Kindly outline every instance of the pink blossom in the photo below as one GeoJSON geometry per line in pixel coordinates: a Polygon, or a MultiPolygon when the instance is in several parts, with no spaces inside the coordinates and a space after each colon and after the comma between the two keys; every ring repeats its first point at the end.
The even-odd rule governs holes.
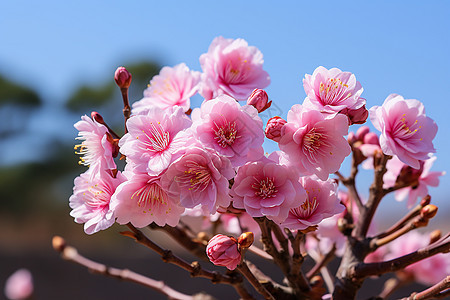
{"type": "Polygon", "coordinates": [[[127,156],[127,160],[134,163],[138,172],[147,172],[151,175],[158,175],[168,167],[171,162],[177,158],[180,151],[189,140],[187,133],[185,131],[191,124],[190,120],[184,113],[182,107],[172,107],[162,111],[160,108],[153,107],[144,115],[140,115],[132,116],[127,122],[128,133],[123,136],[119,142],[120,152],[127,156]]]}
{"type": "Polygon", "coordinates": [[[144,92],[144,98],[138,101],[133,104],[133,114],[144,114],[149,109],[154,106],[164,109],[175,106],[181,106],[185,113],[190,107],[190,98],[197,93],[200,80],[200,72],[192,71],[183,63],[181,63],[172,68],[170,67],[163,67],[158,75],[154,76],[150,82],[150,84],[144,92]]]}
{"type": "Polygon", "coordinates": [[[79,131],[77,139],[84,141],[79,145],[75,146],[75,150],[79,150],[75,153],[82,155],[80,159],[80,164],[97,168],[101,162],[104,167],[108,169],[116,169],[116,165],[113,158],[113,146],[108,139],[108,129],[103,125],[85,115],[80,118],[82,119],[73,125],[79,131]]]}
{"type": "Polygon", "coordinates": [[[267,94],[264,90],[260,89],[255,89],[251,94],[247,100],[247,104],[252,106],[254,107],[258,110],[258,114],[264,111],[270,107],[272,102],[271,100],[269,103],[267,94]]]}
{"type": "MultiPolygon", "coordinates": [[[[450,273],[450,254],[446,253],[447,254],[437,254],[428,258],[415,263],[407,267],[402,271],[414,276],[414,279],[418,282],[427,285],[432,285],[437,283],[444,278],[450,273]]],[[[385,259],[389,260],[406,255],[415,251],[428,245],[429,239],[425,234],[421,234],[415,230],[400,237],[389,244],[390,253],[386,255],[385,259]]]]}
{"type": "Polygon", "coordinates": [[[310,175],[315,174],[322,180],[326,180],[329,174],[338,171],[345,157],[351,153],[351,148],[344,137],[348,132],[348,126],[347,117],[343,115],[337,115],[332,118],[325,118],[318,110],[310,110],[301,105],[294,105],[288,113],[287,123],[282,128],[282,136],[279,142],[279,147],[287,156],[289,163],[297,168],[304,175],[310,175]]]}
{"type": "Polygon", "coordinates": [[[33,283],[33,279],[32,275],[30,271],[26,269],[19,269],[9,276],[5,283],[5,289],[4,291],[7,298],[11,300],[23,300],[28,299],[32,296],[34,288],[33,283]]]}
{"type": "Polygon", "coordinates": [[[436,152],[432,142],[437,132],[437,125],[433,120],[425,115],[425,109],[423,105],[420,101],[413,99],[404,99],[401,95],[392,94],[387,97],[382,106],[375,106],[370,109],[370,118],[375,128],[381,132],[380,141],[381,148],[386,155],[397,155],[400,160],[406,164],[416,169],[420,167],[419,160],[427,160],[430,152],[436,152]]]}
{"type": "MultiPolygon", "coordinates": [[[[335,68],[328,70],[321,66],[315,69],[312,75],[306,74],[303,80],[303,84],[307,97],[304,102],[305,106],[327,113],[335,114],[343,111],[343,113],[349,110],[355,110],[363,114],[354,120],[356,121],[361,121],[365,110],[358,110],[365,104],[365,100],[359,96],[363,93],[363,89],[359,81],[357,81],[355,75],[349,72],[343,72],[339,69],[335,68]]],[[[352,112],[355,116],[356,111],[352,112]]]]}
{"type": "Polygon", "coordinates": [[[182,206],[186,208],[192,208],[200,204],[208,213],[214,213],[219,206],[227,207],[231,200],[229,193],[229,180],[234,177],[235,173],[229,160],[225,157],[221,157],[214,152],[201,149],[197,147],[190,147],[182,157],[172,163],[162,178],[163,185],[170,193],[179,198],[182,206]]]}
{"type": "Polygon", "coordinates": [[[306,200],[306,195],[305,191],[298,180],[298,176],[293,169],[283,165],[278,164],[265,158],[261,159],[263,160],[248,163],[238,169],[234,184],[231,191],[233,199],[233,206],[236,208],[243,208],[253,217],[260,217],[264,216],[278,223],[283,222],[288,216],[289,210],[298,203],[302,203],[306,200]]]}
{"type": "Polygon", "coordinates": [[[249,159],[248,155],[258,158],[263,155],[263,151],[262,144],[264,140],[263,124],[256,109],[252,106],[247,105],[242,106],[232,98],[226,95],[222,95],[212,100],[203,102],[200,109],[194,109],[192,116],[193,123],[192,128],[193,135],[205,146],[215,150],[220,154],[230,159],[233,167],[239,166],[243,164],[249,159]]]}
{"type": "Polygon", "coordinates": [[[234,270],[241,261],[241,255],[238,249],[237,239],[233,238],[225,235],[219,234],[213,237],[208,243],[206,248],[206,252],[208,257],[212,263],[218,266],[225,266],[230,270],[234,270]]]}
{"type": "Polygon", "coordinates": [[[287,121],[278,116],[277,116],[270,118],[267,123],[265,131],[265,136],[269,139],[274,140],[272,141],[279,142],[281,139],[281,130],[283,126],[287,123],[287,121]]]}
{"type": "Polygon", "coordinates": [[[268,86],[270,82],[270,78],[267,72],[263,70],[263,55],[255,46],[248,46],[248,43],[242,39],[226,39],[222,37],[216,37],[210,45],[208,52],[200,56],[200,63],[203,71],[202,78],[202,87],[200,92],[205,99],[208,100],[223,94],[228,95],[239,100],[246,100],[255,88],[264,88],[268,86]]]}
{"type": "Polygon", "coordinates": [[[114,213],[110,206],[111,197],[119,184],[126,180],[119,170],[114,178],[109,170],[100,169],[92,175],[92,168],[87,171],[74,180],[73,194],[69,199],[69,205],[72,209],[70,215],[75,218],[75,222],[82,224],[84,222],[84,231],[88,234],[92,234],[110,227],[115,222],[114,213]]]}
{"type": "Polygon", "coordinates": [[[299,206],[290,209],[288,217],[281,225],[292,230],[303,230],[311,226],[319,224],[322,220],[343,212],[345,208],[340,202],[336,194],[338,185],[331,180],[323,181],[314,176],[306,176],[299,179],[306,192],[306,199],[299,206]]]}
{"type": "Polygon", "coordinates": [[[117,218],[117,223],[122,224],[126,224],[130,222],[135,226],[141,228],[146,226],[154,222],[160,226],[168,225],[173,226],[177,225],[184,208],[179,205],[179,199],[173,197],[162,188],[161,180],[161,176],[151,176],[147,174],[135,173],[130,171],[125,173],[128,180],[120,185],[111,200],[111,209],[113,209],[117,218]]]}
{"type": "Polygon", "coordinates": [[[387,162],[387,171],[383,177],[384,183],[384,187],[386,188],[394,186],[398,177],[402,172],[405,173],[408,179],[413,180],[417,179],[417,183],[412,186],[406,187],[395,191],[395,199],[398,201],[402,201],[408,198],[407,205],[409,209],[416,203],[418,198],[425,197],[428,193],[428,186],[437,187],[439,184],[439,177],[444,175],[446,172],[438,171],[430,171],[433,164],[437,157],[433,156],[429,159],[421,163],[422,167],[417,170],[410,167],[401,162],[395,155],[392,159],[387,162]]]}

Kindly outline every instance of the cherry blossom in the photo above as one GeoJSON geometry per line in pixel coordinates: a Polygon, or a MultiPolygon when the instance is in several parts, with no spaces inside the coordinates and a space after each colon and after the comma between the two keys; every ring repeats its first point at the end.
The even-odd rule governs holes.
{"type": "Polygon", "coordinates": [[[147,172],[151,175],[158,175],[168,167],[170,163],[178,157],[177,155],[183,147],[189,138],[185,130],[191,125],[191,121],[184,113],[182,107],[172,107],[164,110],[154,107],[149,109],[145,115],[140,115],[132,116],[127,122],[128,133],[119,140],[120,152],[127,156],[127,159],[135,164],[138,172],[147,172]]]}
{"type": "Polygon", "coordinates": [[[170,67],[163,67],[158,75],[153,77],[148,87],[144,92],[144,98],[138,101],[133,104],[133,114],[144,114],[153,106],[154,106],[164,109],[175,106],[181,106],[185,113],[190,107],[190,98],[197,93],[200,80],[200,72],[192,71],[183,63],[181,63],[172,68],[170,67]]]}
{"type": "Polygon", "coordinates": [[[115,220],[114,213],[110,206],[111,197],[119,184],[126,180],[119,170],[114,176],[110,171],[102,169],[92,174],[92,169],[89,170],[77,177],[74,181],[73,195],[69,199],[69,205],[72,209],[70,215],[75,218],[75,222],[82,224],[84,223],[84,231],[88,234],[92,234],[111,227],[115,220]]]}
{"type": "Polygon", "coordinates": [[[233,206],[236,208],[243,208],[253,217],[260,217],[264,216],[278,223],[282,222],[287,218],[290,209],[305,201],[306,197],[305,191],[299,182],[298,174],[293,170],[283,165],[280,165],[264,157],[262,160],[248,163],[238,169],[234,184],[231,191],[233,198],[233,206]]]}
{"type": "Polygon", "coordinates": [[[334,114],[341,112],[349,114],[349,110],[352,117],[356,123],[361,122],[364,114],[364,110],[359,109],[365,105],[365,99],[360,97],[363,91],[361,84],[351,72],[343,72],[337,68],[333,68],[329,70],[321,66],[316,68],[312,75],[306,74],[303,80],[303,84],[307,97],[304,102],[305,106],[316,109],[322,112],[334,114]]]}
{"type": "Polygon", "coordinates": [[[270,78],[267,72],[263,70],[263,55],[255,46],[248,46],[248,43],[242,39],[226,39],[222,37],[216,37],[210,45],[208,52],[200,56],[200,63],[203,71],[202,78],[202,87],[200,92],[205,99],[208,100],[223,94],[228,95],[238,100],[246,100],[255,88],[264,88],[270,84],[270,78]]]}
{"type": "Polygon", "coordinates": [[[22,268],[16,271],[7,278],[5,282],[5,287],[4,291],[7,298],[11,300],[23,300],[30,299],[32,296],[34,288],[33,277],[30,271],[22,268]]]}
{"type": "Polygon", "coordinates": [[[214,213],[219,205],[227,208],[231,200],[228,191],[229,184],[228,180],[234,177],[235,173],[231,166],[230,161],[225,157],[221,157],[212,151],[208,151],[197,147],[192,147],[187,149],[185,154],[177,160],[172,163],[162,177],[163,185],[170,193],[178,197],[182,206],[186,208],[192,208],[200,204],[209,213],[214,213]]]}
{"type": "Polygon", "coordinates": [[[264,140],[263,124],[256,109],[252,106],[247,105],[242,106],[232,98],[223,94],[215,99],[203,102],[200,109],[195,109],[192,114],[193,125],[191,129],[194,137],[198,139],[201,144],[214,150],[230,159],[233,167],[237,167],[249,160],[248,155],[251,155],[253,159],[257,159],[263,155],[263,151],[262,144],[264,140]]]}
{"type": "Polygon", "coordinates": [[[161,181],[161,176],[151,176],[145,173],[134,173],[130,171],[125,173],[128,179],[127,181],[118,186],[116,191],[111,200],[111,209],[114,210],[117,219],[117,223],[122,224],[126,224],[130,222],[137,227],[144,227],[154,222],[159,226],[163,226],[167,224],[171,226],[175,226],[179,223],[180,216],[185,209],[179,205],[179,200],[171,196],[162,188],[161,181]]]}
{"type": "Polygon", "coordinates": [[[347,117],[343,115],[337,115],[332,118],[326,118],[318,110],[310,110],[298,104],[292,107],[288,114],[287,123],[282,127],[281,138],[279,142],[279,147],[287,156],[289,163],[296,168],[304,175],[310,175],[315,174],[322,180],[326,180],[330,173],[336,172],[340,167],[345,157],[351,153],[351,148],[344,137],[348,132],[348,126],[347,117]]]}
{"type": "Polygon", "coordinates": [[[425,115],[425,109],[423,105],[420,101],[413,99],[404,99],[401,95],[392,94],[387,97],[382,106],[375,106],[370,109],[370,118],[375,128],[381,132],[380,141],[381,148],[386,155],[397,155],[402,162],[416,169],[420,167],[419,160],[428,160],[429,153],[436,152],[433,146],[433,141],[438,129],[436,123],[430,118],[425,115]]]}
{"type": "Polygon", "coordinates": [[[336,194],[337,190],[337,184],[330,179],[323,181],[314,176],[306,176],[299,179],[306,192],[306,199],[299,206],[290,209],[288,217],[281,225],[292,230],[303,230],[311,226],[317,225],[324,219],[343,212],[345,208],[340,202],[336,194]]]}

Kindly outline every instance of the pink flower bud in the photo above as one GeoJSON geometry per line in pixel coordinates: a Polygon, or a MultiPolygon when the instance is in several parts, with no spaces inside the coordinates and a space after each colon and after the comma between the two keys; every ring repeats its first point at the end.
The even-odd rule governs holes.
{"type": "Polygon", "coordinates": [[[356,135],[356,139],[360,141],[364,141],[364,139],[365,135],[369,133],[370,132],[370,128],[367,126],[362,126],[357,130],[356,135]]]}
{"type": "Polygon", "coordinates": [[[241,261],[241,255],[238,249],[238,244],[235,238],[220,234],[213,237],[209,242],[207,246],[206,251],[207,255],[212,263],[218,266],[225,266],[230,270],[234,270],[241,261]]]}
{"type": "Polygon", "coordinates": [[[114,78],[117,85],[121,88],[127,88],[130,86],[132,78],[132,76],[125,67],[119,67],[115,72],[114,78]]]}
{"type": "Polygon", "coordinates": [[[372,132],[370,132],[365,135],[363,140],[364,144],[380,145],[379,144],[379,139],[376,133],[372,132]]]}
{"type": "Polygon", "coordinates": [[[281,128],[288,122],[277,115],[276,117],[270,118],[267,123],[266,127],[265,132],[266,137],[277,142],[279,142],[281,138],[281,128]]]}
{"type": "Polygon", "coordinates": [[[19,300],[28,299],[32,295],[33,291],[33,279],[31,273],[26,269],[19,269],[14,273],[6,280],[5,287],[5,294],[8,299],[15,300],[19,300]]]}
{"type": "Polygon", "coordinates": [[[348,116],[349,121],[349,125],[358,124],[364,124],[369,114],[367,109],[366,108],[364,104],[363,106],[357,109],[354,109],[346,108],[340,112],[348,116]]]}
{"type": "Polygon", "coordinates": [[[253,106],[257,109],[259,113],[263,112],[271,106],[272,101],[268,102],[268,96],[266,92],[264,90],[260,89],[254,89],[252,93],[249,97],[247,101],[247,104],[253,106]]]}

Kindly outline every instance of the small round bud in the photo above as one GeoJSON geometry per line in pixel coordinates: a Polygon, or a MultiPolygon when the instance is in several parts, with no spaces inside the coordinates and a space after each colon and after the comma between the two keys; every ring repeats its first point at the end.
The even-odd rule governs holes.
{"type": "Polygon", "coordinates": [[[377,134],[373,132],[368,132],[368,133],[364,135],[363,142],[365,144],[379,145],[379,139],[377,134]]]}
{"type": "Polygon", "coordinates": [[[345,109],[341,112],[347,115],[349,120],[349,125],[356,124],[361,124],[365,123],[368,117],[369,113],[364,104],[363,106],[357,109],[345,109]]]}
{"type": "Polygon", "coordinates": [[[65,241],[62,237],[58,236],[54,236],[52,240],[52,245],[55,251],[62,252],[66,246],[66,242],[65,241]]]}
{"type": "Polygon", "coordinates": [[[364,136],[370,132],[370,128],[367,126],[361,126],[356,132],[356,139],[360,141],[364,141],[364,136]]]}
{"type": "Polygon", "coordinates": [[[438,209],[438,207],[432,204],[429,204],[427,205],[421,209],[420,214],[424,219],[429,219],[433,218],[436,214],[438,209]]]}
{"type": "Polygon", "coordinates": [[[441,231],[437,229],[437,230],[432,231],[429,236],[430,239],[429,244],[432,244],[439,240],[441,237],[441,231]]]}
{"type": "Polygon", "coordinates": [[[278,142],[280,141],[282,136],[281,134],[281,130],[283,126],[287,123],[287,121],[278,116],[269,119],[266,126],[265,133],[266,137],[269,139],[276,141],[274,142],[278,142]]]}
{"type": "Polygon", "coordinates": [[[101,124],[104,124],[105,123],[103,117],[97,112],[93,111],[92,113],[91,111],[91,118],[97,122],[101,124]]]}
{"type": "Polygon", "coordinates": [[[245,232],[240,235],[238,239],[238,242],[240,249],[247,248],[248,248],[253,244],[254,240],[254,236],[253,232],[245,232]]]}
{"type": "Polygon", "coordinates": [[[117,85],[121,88],[127,88],[129,87],[131,83],[132,77],[131,73],[124,67],[119,67],[115,72],[114,78],[117,85]]]}
{"type": "Polygon", "coordinates": [[[267,109],[271,106],[272,101],[268,102],[268,96],[266,92],[264,90],[260,89],[255,89],[249,97],[247,101],[247,104],[255,107],[258,111],[260,113],[267,109]]]}

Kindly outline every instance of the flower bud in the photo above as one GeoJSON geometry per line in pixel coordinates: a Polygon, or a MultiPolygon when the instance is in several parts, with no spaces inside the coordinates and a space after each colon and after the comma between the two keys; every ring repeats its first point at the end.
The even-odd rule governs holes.
{"type": "Polygon", "coordinates": [[[377,134],[373,132],[367,132],[369,133],[365,134],[363,140],[364,144],[380,145],[379,144],[379,139],[377,134]]]}
{"type": "Polygon", "coordinates": [[[253,244],[254,240],[254,236],[253,232],[245,232],[240,235],[238,239],[239,249],[248,248],[253,244]]]}
{"type": "Polygon", "coordinates": [[[370,132],[370,128],[367,126],[361,126],[356,132],[356,139],[360,141],[364,141],[364,137],[370,132]]]}
{"type": "Polygon", "coordinates": [[[258,111],[260,113],[267,109],[271,106],[272,101],[268,102],[268,96],[266,92],[264,90],[260,89],[254,89],[252,93],[249,97],[247,101],[247,104],[255,107],[258,111]]]}
{"type": "Polygon", "coordinates": [[[424,219],[429,219],[433,218],[436,214],[438,209],[438,207],[432,204],[429,204],[427,205],[421,209],[420,214],[424,219]]]}
{"type": "Polygon", "coordinates": [[[124,67],[119,67],[115,72],[114,78],[117,85],[121,88],[127,88],[130,86],[132,78],[131,73],[124,67]]]}
{"type": "Polygon", "coordinates": [[[93,111],[92,113],[91,111],[91,118],[100,124],[105,124],[104,120],[101,115],[97,112],[93,111]]]}
{"type": "Polygon", "coordinates": [[[30,271],[26,269],[20,269],[15,272],[7,279],[5,283],[5,287],[4,291],[7,298],[10,299],[30,299],[33,293],[34,288],[32,275],[30,271]]]}
{"type": "Polygon", "coordinates": [[[369,114],[368,110],[366,108],[364,104],[363,106],[357,109],[344,109],[344,110],[340,112],[343,113],[347,115],[349,120],[349,125],[358,124],[364,124],[369,114]]]}
{"type": "Polygon", "coordinates": [[[267,123],[265,131],[265,134],[267,138],[276,141],[274,142],[279,142],[281,138],[281,130],[283,126],[288,122],[277,115],[276,117],[270,118],[267,123]]]}
{"type": "Polygon", "coordinates": [[[241,255],[238,249],[238,244],[235,238],[220,234],[218,234],[211,239],[208,243],[206,248],[206,252],[208,257],[212,263],[218,266],[225,266],[230,270],[234,270],[241,261],[241,255]]]}
{"type": "Polygon", "coordinates": [[[429,236],[430,239],[429,244],[432,244],[439,240],[441,237],[441,231],[437,229],[437,230],[432,231],[429,236]]]}

